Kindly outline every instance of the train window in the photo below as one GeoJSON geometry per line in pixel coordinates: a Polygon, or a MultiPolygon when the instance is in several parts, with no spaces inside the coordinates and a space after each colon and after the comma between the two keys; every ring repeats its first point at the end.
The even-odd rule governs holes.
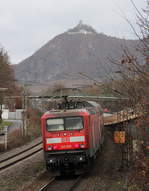
{"type": "Polygon", "coordinates": [[[83,128],[83,119],[80,117],[68,117],[70,118],[65,118],[65,129],[68,130],[79,130],[83,128]]]}
{"type": "Polygon", "coordinates": [[[47,119],[46,121],[46,125],[47,131],[59,131],[64,130],[64,119],[62,119],[58,118],[60,119],[47,119]]]}

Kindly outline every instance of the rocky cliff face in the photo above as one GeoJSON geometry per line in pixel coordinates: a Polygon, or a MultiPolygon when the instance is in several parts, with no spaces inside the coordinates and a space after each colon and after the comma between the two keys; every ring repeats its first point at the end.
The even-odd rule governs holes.
{"type": "Polygon", "coordinates": [[[80,22],[77,26],[57,36],[46,44],[32,55],[32,56],[26,59],[17,65],[14,66],[16,77],[18,80],[22,80],[25,82],[29,81],[44,82],[65,79],[75,78],[78,79],[78,73],[81,72],[95,78],[102,78],[106,73],[111,72],[116,70],[116,66],[111,64],[108,58],[119,59],[121,56],[123,48],[128,47],[130,51],[137,55],[135,48],[138,42],[133,40],[125,40],[112,37],[96,32],[91,26],[85,25],[80,22]]]}

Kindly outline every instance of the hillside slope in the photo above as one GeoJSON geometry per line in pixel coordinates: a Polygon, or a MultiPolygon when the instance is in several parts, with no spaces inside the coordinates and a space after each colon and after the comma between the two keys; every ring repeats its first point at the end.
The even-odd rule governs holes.
{"type": "Polygon", "coordinates": [[[121,56],[123,48],[128,47],[133,54],[138,55],[135,48],[139,42],[134,40],[128,40],[120,39],[108,36],[104,34],[98,33],[90,26],[79,23],[77,26],[57,36],[51,40],[46,44],[38,50],[31,56],[20,63],[14,66],[15,73],[18,80],[22,80],[25,82],[29,81],[44,82],[58,80],[75,78],[78,79],[79,77],[78,73],[82,72],[92,77],[97,78],[101,78],[105,76],[105,74],[117,70],[116,66],[111,64],[108,58],[111,57],[114,59],[119,59],[121,56]]]}

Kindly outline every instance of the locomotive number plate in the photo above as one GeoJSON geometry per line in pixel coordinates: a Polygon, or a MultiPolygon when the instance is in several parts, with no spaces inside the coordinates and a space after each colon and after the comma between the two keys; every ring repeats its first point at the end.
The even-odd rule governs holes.
{"type": "Polygon", "coordinates": [[[62,144],[61,149],[71,149],[73,147],[70,145],[63,145],[62,144]]]}
{"type": "Polygon", "coordinates": [[[70,137],[63,137],[62,140],[63,144],[65,142],[70,142],[70,137]]]}

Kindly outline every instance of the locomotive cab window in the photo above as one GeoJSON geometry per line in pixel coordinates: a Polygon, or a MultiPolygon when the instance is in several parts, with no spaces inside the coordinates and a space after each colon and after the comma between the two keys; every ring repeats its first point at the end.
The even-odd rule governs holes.
{"type": "Polygon", "coordinates": [[[48,119],[46,121],[46,127],[47,131],[62,131],[66,130],[64,131],[73,130],[79,130],[83,129],[83,118],[81,117],[64,117],[64,118],[48,119]]]}
{"type": "Polygon", "coordinates": [[[81,117],[68,117],[70,118],[65,118],[65,126],[66,130],[78,130],[83,129],[83,121],[81,117]]]}
{"type": "Polygon", "coordinates": [[[64,130],[64,119],[47,119],[46,124],[47,131],[59,131],[64,130]]]}

